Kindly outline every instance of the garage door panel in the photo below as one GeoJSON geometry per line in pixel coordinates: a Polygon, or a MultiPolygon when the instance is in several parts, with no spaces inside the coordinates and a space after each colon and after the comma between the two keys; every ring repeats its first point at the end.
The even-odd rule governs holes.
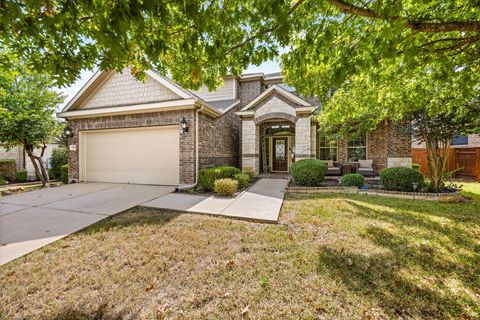
{"type": "Polygon", "coordinates": [[[161,127],[130,129],[122,129],[86,132],[83,136],[85,140],[82,145],[84,150],[84,181],[131,183],[175,185],[179,183],[179,132],[177,126],[173,127],[161,127]]]}

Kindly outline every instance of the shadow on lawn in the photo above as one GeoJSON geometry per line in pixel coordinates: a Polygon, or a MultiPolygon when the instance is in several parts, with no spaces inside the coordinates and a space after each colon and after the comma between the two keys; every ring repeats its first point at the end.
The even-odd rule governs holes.
{"type": "Polygon", "coordinates": [[[365,230],[358,234],[368,242],[375,244],[383,253],[373,253],[360,249],[346,250],[342,248],[320,247],[318,254],[318,272],[327,271],[353,291],[371,298],[388,313],[395,317],[430,318],[471,318],[480,312],[480,304],[475,296],[480,290],[480,246],[473,230],[480,222],[480,216],[477,212],[480,196],[472,194],[476,201],[466,204],[434,204],[422,202],[388,201],[376,198],[336,195],[336,199],[340,198],[353,207],[352,213],[372,222],[381,222],[389,227],[379,227],[374,224],[366,224],[365,230]],[[379,206],[372,209],[372,205],[379,206]]]}
{"type": "Polygon", "coordinates": [[[108,231],[113,228],[118,229],[126,228],[134,226],[149,225],[155,225],[162,227],[181,215],[181,213],[141,207],[138,207],[107,218],[88,227],[78,233],[90,234],[108,231]]]}
{"type": "Polygon", "coordinates": [[[55,320],[88,320],[93,319],[98,320],[96,319],[107,320],[119,320],[124,319],[126,315],[109,315],[106,309],[106,305],[101,305],[98,309],[89,313],[82,311],[77,310],[68,308],[63,310],[59,313],[55,315],[50,319],[55,320]]]}

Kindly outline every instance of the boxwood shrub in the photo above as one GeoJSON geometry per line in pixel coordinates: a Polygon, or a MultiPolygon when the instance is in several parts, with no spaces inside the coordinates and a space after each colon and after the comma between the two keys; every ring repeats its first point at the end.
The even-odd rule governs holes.
{"type": "Polygon", "coordinates": [[[417,191],[423,188],[425,184],[424,180],[424,176],[419,172],[413,169],[405,167],[394,167],[390,168],[387,168],[381,171],[380,176],[380,180],[383,187],[388,190],[405,191],[414,191],[413,183],[417,183],[418,185],[417,191]]]}
{"type": "Polygon", "coordinates": [[[421,165],[417,163],[412,163],[412,169],[417,170],[415,171],[420,171],[421,165]]]}
{"type": "Polygon", "coordinates": [[[1,175],[0,176],[0,185],[3,185],[7,183],[7,179],[1,175]]]}
{"type": "Polygon", "coordinates": [[[62,182],[66,184],[68,183],[68,165],[63,165],[62,167],[61,165],[61,170],[60,175],[62,182]]]}
{"type": "Polygon", "coordinates": [[[344,186],[355,186],[360,188],[361,187],[364,185],[364,181],[365,179],[363,175],[356,173],[349,173],[351,174],[347,174],[342,177],[342,182],[344,186]]]}
{"type": "Polygon", "coordinates": [[[20,182],[24,182],[27,181],[28,172],[25,170],[19,170],[21,171],[17,171],[16,176],[16,181],[20,182]]]}
{"type": "Polygon", "coordinates": [[[221,196],[233,196],[237,190],[238,188],[238,181],[228,178],[224,179],[219,179],[214,182],[214,192],[221,196]]]}
{"type": "Polygon", "coordinates": [[[205,191],[212,191],[214,187],[214,182],[219,179],[232,178],[237,174],[242,172],[241,170],[235,167],[231,166],[225,166],[221,167],[218,167],[202,169],[199,172],[199,179],[198,184],[199,188],[205,191]]]}
{"type": "Polygon", "coordinates": [[[61,167],[64,165],[68,164],[68,152],[67,148],[62,147],[58,147],[60,148],[57,148],[52,151],[52,155],[50,161],[50,163],[53,175],[49,175],[50,179],[59,179],[61,176],[61,167]]]}
{"type": "Polygon", "coordinates": [[[304,186],[319,186],[324,179],[327,169],[327,165],[322,161],[318,159],[311,158],[307,159],[304,159],[297,161],[291,165],[290,170],[294,181],[297,185],[304,186]]]}
{"type": "Polygon", "coordinates": [[[238,180],[238,187],[243,189],[244,188],[248,187],[248,186],[250,182],[250,176],[247,174],[243,173],[239,173],[234,175],[234,178],[237,182],[238,180]]]}

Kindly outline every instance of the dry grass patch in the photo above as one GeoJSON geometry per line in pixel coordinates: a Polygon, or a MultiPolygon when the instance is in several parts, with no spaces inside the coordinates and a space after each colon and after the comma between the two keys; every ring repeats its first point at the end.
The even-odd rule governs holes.
{"type": "Polygon", "coordinates": [[[139,208],[108,219],[0,268],[0,318],[15,319],[196,319],[200,318],[219,319],[240,318],[263,319],[277,318],[330,319],[443,318],[476,318],[480,312],[480,188],[473,184],[468,192],[475,201],[458,204],[448,204],[343,194],[301,195],[288,195],[284,204],[279,225],[268,225],[197,215],[171,213],[139,208]]]}

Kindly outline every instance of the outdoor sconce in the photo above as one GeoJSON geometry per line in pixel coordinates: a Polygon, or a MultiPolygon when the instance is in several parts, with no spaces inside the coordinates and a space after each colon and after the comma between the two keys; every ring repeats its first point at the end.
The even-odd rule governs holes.
{"type": "Polygon", "coordinates": [[[182,133],[187,132],[188,132],[188,124],[185,118],[184,119],[184,116],[180,122],[180,128],[182,133]]]}
{"type": "Polygon", "coordinates": [[[70,138],[74,136],[73,132],[69,126],[67,126],[63,129],[65,130],[63,131],[65,136],[70,138]]]}

